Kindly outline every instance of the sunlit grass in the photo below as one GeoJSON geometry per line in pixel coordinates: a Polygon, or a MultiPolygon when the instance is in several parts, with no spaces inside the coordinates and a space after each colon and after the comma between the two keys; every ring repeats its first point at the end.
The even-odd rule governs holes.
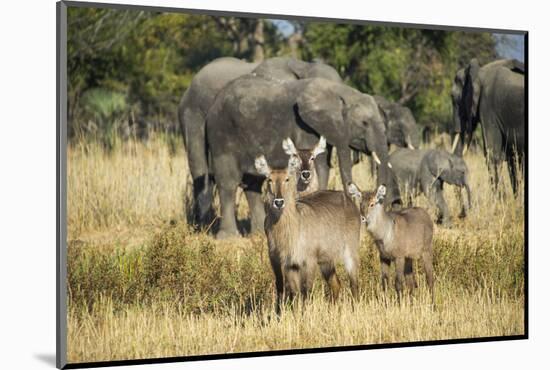
{"type": "MultiPolygon", "coordinates": [[[[400,307],[391,289],[387,301],[380,290],[378,254],[369,236],[364,235],[361,247],[360,298],[352,308],[345,275],[338,271],[345,289],[339,302],[333,306],[324,299],[324,287],[320,278],[316,282],[312,299],[303,307],[285,310],[279,319],[275,319],[273,307],[274,294],[273,279],[264,237],[260,235],[219,242],[205,233],[193,232],[185,222],[185,196],[190,192],[184,149],[163,138],[155,137],[148,145],[130,141],[107,155],[100,146],[92,143],[71,145],[68,152],[68,223],[69,235],[68,268],[69,305],[68,358],[72,362],[317,347],[522,334],[524,311],[524,215],[523,194],[513,198],[506,170],[501,171],[504,196],[498,196],[489,184],[485,161],[481,154],[470,152],[465,159],[471,171],[472,209],[466,219],[458,219],[460,204],[451,186],[444,189],[453,220],[452,228],[436,227],[434,241],[436,288],[436,311],[431,310],[420,264],[416,266],[419,285],[411,304],[408,299],[400,307]]],[[[374,187],[367,162],[363,162],[353,168],[354,179],[363,190],[374,187]]],[[[414,203],[428,208],[434,214],[425,197],[419,196],[414,203]]],[[[246,217],[246,201],[242,196],[239,217],[246,217]]],[[[330,178],[331,186],[341,188],[336,172],[330,178]]]]}

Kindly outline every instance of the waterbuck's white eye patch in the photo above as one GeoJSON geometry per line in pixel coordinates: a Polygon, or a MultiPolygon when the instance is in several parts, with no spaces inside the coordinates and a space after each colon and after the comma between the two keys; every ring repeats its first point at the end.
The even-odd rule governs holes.
{"type": "Polygon", "coordinates": [[[366,223],[367,221],[366,217],[362,215],[361,216],[361,221],[362,223],[366,223]]]}

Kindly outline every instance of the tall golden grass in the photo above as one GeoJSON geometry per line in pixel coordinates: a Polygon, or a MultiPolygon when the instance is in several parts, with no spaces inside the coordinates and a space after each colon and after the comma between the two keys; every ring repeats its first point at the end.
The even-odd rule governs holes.
{"type": "MultiPolygon", "coordinates": [[[[505,195],[497,196],[490,185],[483,156],[472,151],[465,157],[471,173],[473,208],[466,219],[458,219],[459,205],[454,189],[447,187],[445,193],[453,218],[453,227],[436,227],[434,242],[436,285],[436,311],[431,310],[420,265],[416,266],[420,289],[400,306],[392,290],[387,298],[380,290],[378,255],[371,239],[365,234],[361,248],[360,299],[352,308],[347,290],[335,305],[328,304],[320,277],[316,283],[312,299],[302,307],[284,310],[280,318],[275,318],[273,278],[267,255],[265,237],[260,235],[219,242],[205,233],[192,231],[185,221],[185,204],[190,190],[184,146],[164,137],[154,137],[148,145],[129,141],[108,154],[94,143],[73,144],[68,147],[68,279],[69,299],[68,322],[68,358],[70,362],[79,362],[316,347],[524,334],[524,215],[523,194],[513,198],[506,170],[501,171],[505,195]]],[[[365,190],[375,186],[366,162],[353,168],[354,180],[365,190]]],[[[246,218],[246,200],[240,195],[239,217],[246,218]]],[[[331,176],[330,187],[341,188],[336,171],[331,176]]],[[[424,197],[420,196],[414,202],[433,211],[424,197]]]]}

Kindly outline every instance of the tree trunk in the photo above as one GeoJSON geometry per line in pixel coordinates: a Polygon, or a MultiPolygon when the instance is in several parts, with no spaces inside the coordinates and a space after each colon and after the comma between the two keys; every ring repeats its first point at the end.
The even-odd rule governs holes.
{"type": "Polygon", "coordinates": [[[261,19],[259,19],[256,24],[253,40],[254,40],[254,51],[253,62],[260,62],[264,60],[264,21],[261,19]]]}
{"type": "Polygon", "coordinates": [[[302,34],[299,32],[293,34],[288,38],[288,42],[292,57],[298,59],[300,58],[299,47],[303,40],[302,34]]]}

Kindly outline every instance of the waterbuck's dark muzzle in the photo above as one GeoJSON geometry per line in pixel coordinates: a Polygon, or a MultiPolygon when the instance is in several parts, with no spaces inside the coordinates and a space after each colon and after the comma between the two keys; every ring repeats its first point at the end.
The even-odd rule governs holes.
{"type": "Polygon", "coordinates": [[[280,198],[277,198],[273,200],[273,206],[277,209],[282,209],[284,207],[285,203],[284,199],[280,198]]]}
{"type": "Polygon", "coordinates": [[[301,171],[301,176],[304,181],[309,181],[311,177],[311,171],[307,170],[303,170],[305,171],[301,171]]]}

